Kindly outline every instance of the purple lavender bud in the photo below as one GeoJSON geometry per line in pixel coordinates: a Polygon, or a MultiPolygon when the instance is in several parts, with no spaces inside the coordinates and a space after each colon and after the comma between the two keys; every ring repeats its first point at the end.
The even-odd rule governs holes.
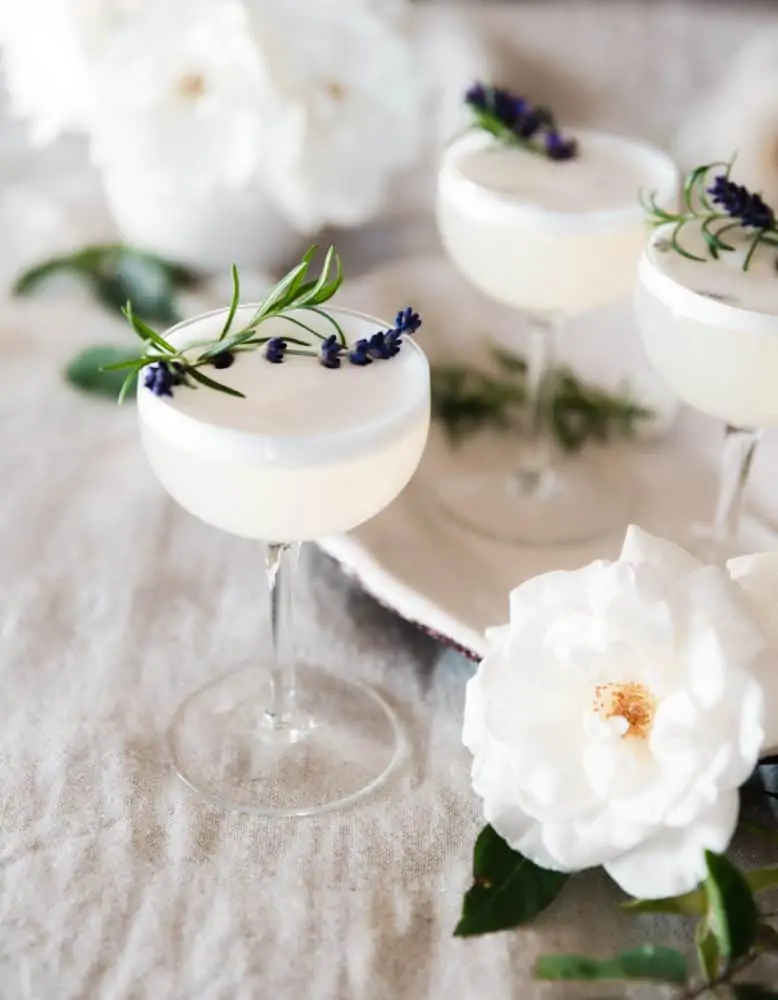
{"type": "Polygon", "coordinates": [[[277,364],[283,362],[285,353],[287,349],[287,343],[283,338],[277,337],[273,337],[266,344],[264,353],[266,358],[269,362],[277,364]]]}
{"type": "Polygon", "coordinates": [[[235,358],[232,352],[225,350],[214,356],[211,360],[213,367],[217,369],[225,369],[230,367],[234,362],[235,358]]]}

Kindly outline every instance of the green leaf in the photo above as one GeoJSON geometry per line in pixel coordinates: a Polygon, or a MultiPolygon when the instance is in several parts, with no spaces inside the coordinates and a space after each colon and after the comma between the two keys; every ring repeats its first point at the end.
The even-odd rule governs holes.
{"type": "Polygon", "coordinates": [[[331,299],[340,287],[343,281],[342,262],[340,256],[335,253],[334,247],[330,246],[320,276],[308,301],[314,304],[318,305],[331,299]],[[327,281],[333,259],[335,263],[335,275],[331,280],[327,281]]]}
{"type": "MultiPolygon", "coordinates": [[[[747,831],[778,842],[778,828],[774,827],[768,827],[742,819],[741,818],[738,824],[738,829],[747,831]]],[[[766,794],[760,790],[760,794],[766,794]]]]}
{"type": "Polygon", "coordinates": [[[197,369],[189,366],[186,370],[186,374],[199,383],[208,387],[225,393],[225,394],[240,398],[245,398],[244,394],[224,384],[210,378],[197,369]]]}
{"type": "Polygon", "coordinates": [[[170,326],[179,321],[180,317],[174,305],[174,289],[165,270],[146,257],[122,251],[112,260],[104,261],[102,267],[90,275],[90,282],[96,299],[110,311],[119,311],[128,300],[132,301],[134,312],[150,322],[157,322],[170,326]]]}
{"type": "Polygon", "coordinates": [[[50,259],[30,269],[19,276],[14,287],[15,294],[29,294],[57,275],[72,275],[85,282],[100,303],[112,311],[119,310],[128,299],[132,300],[135,313],[150,321],[171,325],[179,319],[174,302],[175,292],[178,287],[187,287],[196,283],[199,277],[194,271],[144,251],[118,244],[87,247],[70,255],[50,259]]]}
{"type": "MultiPolygon", "coordinates": [[[[526,365],[521,358],[498,349],[493,358],[505,374],[493,375],[459,365],[435,365],[431,371],[433,417],[441,422],[450,440],[455,443],[468,434],[483,429],[506,430],[520,428],[523,414],[522,405],[525,399],[526,365]]],[[[608,440],[616,436],[628,437],[634,434],[639,422],[652,417],[652,411],[635,403],[628,395],[611,394],[578,378],[565,368],[557,368],[549,378],[543,415],[554,438],[567,451],[578,451],[586,442],[608,440]]]]}
{"type": "Polygon", "coordinates": [[[248,327],[254,327],[272,311],[276,311],[283,307],[290,292],[306,273],[309,265],[310,249],[300,263],[290,270],[274,287],[265,298],[249,322],[248,327]]]}
{"type": "Polygon", "coordinates": [[[778,991],[766,986],[757,984],[742,983],[738,984],[733,984],[730,988],[736,1000],[778,1000],[778,991]]]}
{"type": "MultiPolygon", "coordinates": [[[[278,317],[305,330],[314,337],[322,342],[325,338],[325,336],[306,324],[288,314],[278,317]]],[[[298,342],[302,344],[310,343],[307,341],[295,341],[294,338],[290,338],[285,336],[284,339],[291,342],[298,342]]]]}
{"type": "Polygon", "coordinates": [[[682,985],[686,983],[686,960],[683,954],[674,949],[649,945],[643,946],[623,952],[610,959],[595,959],[578,955],[541,956],[535,967],[535,977],[544,980],[588,981],[601,980],[648,980],[682,985]]]}
{"type": "Polygon", "coordinates": [[[132,370],[128,377],[126,372],[110,371],[103,370],[106,365],[124,363],[134,360],[138,355],[130,351],[110,345],[99,345],[86,348],[77,354],[66,366],[64,374],[70,384],[87,393],[101,395],[117,399],[126,378],[131,377],[134,384],[137,374],[132,370]]]}
{"type": "Polygon", "coordinates": [[[679,235],[683,227],[688,220],[684,219],[677,223],[673,230],[671,237],[671,243],[674,250],[682,256],[690,260],[701,262],[705,262],[706,258],[694,254],[685,249],[679,242],[679,235]]]}
{"type": "Polygon", "coordinates": [[[233,321],[239,304],[240,296],[240,282],[238,270],[234,262],[231,267],[231,272],[233,289],[230,307],[223,327],[218,340],[222,341],[229,331],[233,321]]]}
{"type": "Polygon", "coordinates": [[[315,283],[304,283],[310,264],[318,249],[318,244],[312,244],[303,255],[301,259],[300,264],[305,266],[300,267],[294,280],[291,284],[288,293],[290,298],[297,299],[300,295],[303,288],[307,284],[311,284],[315,285],[315,283]]]}
{"type": "Polygon", "coordinates": [[[344,332],[339,322],[329,313],[316,306],[311,305],[306,307],[307,311],[313,312],[323,317],[333,328],[339,340],[343,347],[347,347],[347,340],[344,332]]]}
{"type": "Polygon", "coordinates": [[[755,893],[765,891],[778,886],[778,866],[770,866],[751,870],[744,873],[745,879],[750,889],[755,893]]]}
{"type": "Polygon", "coordinates": [[[695,930],[695,944],[699,966],[706,982],[710,982],[714,980],[718,972],[719,962],[719,951],[717,939],[710,929],[706,919],[702,919],[698,923],[695,930]]]}
{"type": "Polygon", "coordinates": [[[745,955],[756,941],[759,922],[759,916],[755,900],[747,881],[737,868],[729,862],[725,856],[706,851],[707,874],[704,885],[708,903],[708,924],[717,941],[722,958],[730,961],[745,955]]]}
{"type": "Polygon", "coordinates": [[[529,922],[552,903],[568,880],[569,875],[542,869],[509,847],[491,826],[486,826],[480,833],[475,845],[473,869],[474,883],[464,898],[461,918],[454,931],[455,936],[465,937],[509,929],[529,922]]]}
{"type": "Polygon", "coordinates": [[[694,203],[694,194],[698,193],[699,183],[702,179],[704,185],[705,174],[712,168],[713,164],[707,164],[696,168],[689,173],[686,178],[683,187],[683,202],[685,207],[688,212],[694,214],[696,210],[694,203]]]}
{"type": "Polygon", "coordinates": [[[762,239],[763,231],[759,230],[752,239],[742,265],[742,271],[747,271],[757,247],[762,239]]]}
{"type": "Polygon", "coordinates": [[[762,923],[759,928],[757,938],[757,942],[760,948],[766,951],[774,954],[778,954],[778,930],[767,923],[762,923]]]}
{"type": "Polygon", "coordinates": [[[132,303],[128,300],[122,311],[123,314],[141,340],[149,341],[163,351],[170,354],[176,354],[175,348],[157,332],[150,327],[139,317],[135,315],[132,303]]]}
{"type": "MultiPolygon", "coordinates": [[[[303,281],[307,276],[307,269],[299,274],[291,289],[292,297],[295,305],[302,305],[311,301],[321,289],[326,281],[328,271],[330,267],[335,248],[330,246],[326,252],[324,261],[318,278],[313,281],[303,281]]],[[[312,245],[303,257],[304,264],[309,265],[315,253],[318,249],[318,245],[312,245]]]]}
{"type": "Polygon", "coordinates": [[[117,399],[118,405],[122,405],[126,397],[136,386],[139,373],[139,369],[127,374],[120,388],[117,399]]]}
{"type": "Polygon", "coordinates": [[[689,916],[701,916],[705,914],[707,909],[707,901],[704,891],[696,890],[691,892],[674,897],[642,900],[641,899],[631,900],[622,904],[623,908],[634,912],[647,913],[662,913],[689,916]]]}
{"type": "Polygon", "coordinates": [[[525,359],[501,347],[494,345],[490,351],[491,355],[500,368],[507,373],[516,375],[525,376],[527,371],[527,363],[525,359]]]}
{"type": "Polygon", "coordinates": [[[78,270],[72,258],[64,257],[51,259],[30,268],[18,276],[12,287],[12,294],[19,296],[31,295],[52,278],[65,274],[73,274],[78,270]]]}
{"type": "Polygon", "coordinates": [[[126,371],[130,369],[138,370],[152,363],[154,359],[154,355],[146,355],[142,357],[129,356],[118,361],[103,365],[101,370],[105,372],[126,371]]]}

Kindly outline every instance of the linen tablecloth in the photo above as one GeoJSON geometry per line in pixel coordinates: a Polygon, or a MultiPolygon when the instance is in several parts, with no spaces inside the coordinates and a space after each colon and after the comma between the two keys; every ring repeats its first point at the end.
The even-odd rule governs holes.
{"type": "MultiPolygon", "coordinates": [[[[584,876],[534,925],[524,931],[465,942],[452,939],[480,820],[459,735],[467,665],[360,593],[326,557],[311,550],[304,563],[299,599],[298,652],[305,659],[378,685],[400,714],[410,738],[406,764],[387,788],[360,808],[310,821],[272,821],[213,811],[184,790],[166,766],[162,734],[178,699],[210,676],[259,655],[265,617],[259,547],[209,529],[177,508],[152,477],[141,453],[132,412],[79,396],[63,385],[58,370],[77,345],[105,339],[106,317],[70,294],[22,304],[3,299],[0,314],[0,917],[0,999],[5,1000],[247,1000],[257,998],[533,998],[583,995],[576,987],[542,987],[531,982],[531,964],[539,952],[580,949],[602,954],[652,934],[665,938],[677,929],[671,923],[626,920],[617,912],[618,893],[596,872],[584,876]]],[[[571,1],[479,10],[476,16],[514,53],[513,77],[572,116],[667,141],[690,95],[714,77],[735,46],[776,18],[768,6],[617,2],[577,3],[571,1]]],[[[0,135],[0,277],[4,288],[18,266],[51,249],[105,237],[109,227],[79,142],[64,142],[36,158],[26,150],[18,127],[4,121],[0,135]]],[[[340,241],[347,260],[367,265],[412,244],[416,252],[435,245],[432,225],[394,218],[340,241]]],[[[753,863],[768,860],[764,846],[743,842],[739,857],[753,863]]]]}

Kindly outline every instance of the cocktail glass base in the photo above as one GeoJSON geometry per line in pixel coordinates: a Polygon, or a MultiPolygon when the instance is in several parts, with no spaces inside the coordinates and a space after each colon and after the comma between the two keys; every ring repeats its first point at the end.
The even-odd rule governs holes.
{"type": "Polygon", "coordinates": [[[393,710],[376,691],[365,685],[338,678],[322,670],[301,666],[296,668],[296,706],[285,725],[276,724],[264,709],[269,703],[269,683],[264,684],[261,668],[253,667],[229,673],[201,687],[181,703],[168,730],[168,743],[174,769],[184,783],[215,807],[266,816],[305,817],[347,807],[373,792],[391,775],[403,755],[404,742],[401,726],[393,710]]]}
{"type": "Polygon", "coordinates": [[[487,538],[521,544],[545,546],[582,542],[599,536],[619,525],[627,523],[628,497],[621,485],[602,475],[590,462],[574,460],[536,472],[526,471],[509,475],[504,472],[455,474],[443,479],[437,487],[437,497],[445,513],[461,526],[487,538]]]}

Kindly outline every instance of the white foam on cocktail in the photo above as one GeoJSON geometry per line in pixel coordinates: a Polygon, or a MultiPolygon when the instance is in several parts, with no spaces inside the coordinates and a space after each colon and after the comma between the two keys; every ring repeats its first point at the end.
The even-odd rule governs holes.
{"type": "Polygon", "coordinates": [[[448,252],[468,278],[490,296],[511,306],[531,311],[576,314],[616,300],[629,293],[647,233],[638,193],[656,191],[659,203],[671,207],[677,198],[678,174],[672,161],[662,152],[644,142],[584,129],[569,131],[578,140],[578,157],[561,163],[516,147],[505,147],[483,132],[469,133],[453,143],[444,156],[438,181],[438,217],[440,230],[448,252]]]}
{"type": "Polygon", "coordinates": [[[754,230],[731,230],[722,237],[736,247],[734,252],[722,252],[716,261],[709,257],[697,222],[685,226],[679,237],[682,247],[706,260],[692,261],[673,250],[670,243],[671,226],[660,227],[651,237],[639,266],[636,299],[637,315],[646,352],[655,369],[684,401],[704,412],[738,427],[778,426],[778,274],[774,247],[759,246],[745,272],[742,267],[754,230]]]}
{"type": "MultiPolygon", "coordinates": [[[[672,250],[670,241],[673,225],[662,226],[652,235],[640,266],[641,280],[650,286],[656,295],[675,311],[685,313],[704,322],[715,324],[736,322],[755,328],[773,328],[772,317],[778,315],[778,274],[776,249],[763,245],[757,248],[745,272],[743,266],[750,243],[756,232],[752,229],[733,229],[723,234],[721,239],[734,247],[734,251],[721,251],[718,260],[713,260],[709,255],[698,223],[693,223],[684,227],[679,235],[680,245],[702,260],[692,260],[672,250]],[[738,317],[723,306],[745,313],[738,317]]],[[[721,221],[713,226],[714,232],[726,223],[721,221]]]]}
{"type": "Polygon", "coordinates": [[[624,218],[643,219],[637,195],[641,191],[657,191],[660,200],[674,198],[677,186],[677,173],[667,156],[648,144],[633,139],[586,129],[571,131],[579,143],[575,159],[555,161],[541,155],[535,155],[522,148],[501,145],[486,133],[471,133],[453,143],[443,159],[440,182],[445,193],[459,202],[461,208],[481,217],[497,218],[507,224],[519,224],[563,231],[576,231],[614,225],[624,218]]]}
{"type": "MultiPolygon", "coordinates": [[[[289,357],[281,364],[271,364],[259,350],[239,354],[231,368],[203,370],[211,377],[246,394],[243,400],[206,388],[175,387],[173,398],[156,396],[142,386],[138,390],[139,413],[145,447],[157,476],[179,504],[205,521],[235,534],[277,542],[310,539],[345,531],[375,515],[397,495],[415,470],[425,442],[429,423],[429,369],[424,353],[408,337],[399,355],[361,368],[344,361],[340,369],[330,371],[312,357],[289,357]]],[[[177,348],[216,337],[225,319],[224,310],[177,327],[168,336],[177,348]]],[[[332,308],[351,343],[387,326],[376,319],[332,308]]],[[[260,335],[315,339],[284,319],[270,319],[261,325],[260,335]]],[[[333,331],[325,318],[313,313],[297,317],[324,335],[333,331]]],[[[256,307],[241,307],[232,329],[247,321],[256,307]]]]}

